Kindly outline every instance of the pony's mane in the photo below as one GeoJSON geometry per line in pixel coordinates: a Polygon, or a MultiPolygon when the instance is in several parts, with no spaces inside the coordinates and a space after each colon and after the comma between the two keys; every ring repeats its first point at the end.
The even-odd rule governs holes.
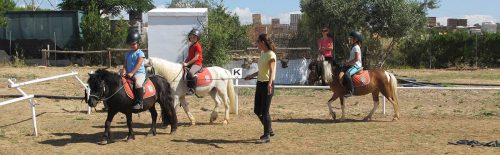
{"type": "Polygon", "coordinates": [[[120,82],[120,78],[121,78],[119,74],[114,72],[111,72],[105,69],[97,69],[94,74],[96,75],[101,79],[105,81],[110,84],[114,85],[118,85],[120,82]]]}
{"type": "Polygon", "coordinates": [[[155,57],[150,57],[149,60],[149,64],[153,66],[156,72],[156,74],[160,75],[164,77],[169,81],[174,81],[174,78],[179,77],[176,75],[181,74],[180,72],[182,68],[182,65],[178,63],[173,62],[159,58],[155,57]]]}

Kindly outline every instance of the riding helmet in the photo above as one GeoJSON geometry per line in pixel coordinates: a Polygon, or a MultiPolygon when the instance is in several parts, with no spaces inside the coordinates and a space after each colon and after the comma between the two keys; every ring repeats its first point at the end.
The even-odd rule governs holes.
{"type": "Polygon", "coordinates": [[[361,33],[356,31],[352,31],[354,32],[351,32],[349,36],[355,38],[360,42],[364,41],[363,40],[363,37],[361,33]]]}
{"type": "Polygon", "coordinates": [[[131,33],[130,31],[127,37],[126,43],[128,44],[135,43],[133,42],[138,43],[139,43],[141,39],[140,34],[136,31],[132,31],[131,33]]]}
{"type": "Polygon", "coordinates": [[[202,34],[200,30],[194,28],[190,31],[189,35],[192,35],[190,34],[197,36],[199,40],[201,38],[201,34],[202,34]]]}

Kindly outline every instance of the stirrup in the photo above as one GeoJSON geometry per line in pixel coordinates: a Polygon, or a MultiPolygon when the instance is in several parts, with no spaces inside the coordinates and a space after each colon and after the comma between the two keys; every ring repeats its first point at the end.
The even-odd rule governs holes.
{"type": "Polygon", "coordinates": [[[194,95],[195,94],[195,90],[193,88],[189,88],[187,92],[186,91],[186,95],[194,95]]]}
{"type": "Polygon", "coordinates": [[[348,93],[343,96],[346,98],[353,96],[353,93],[348,93]]]}
{"type": "Polygon", "coordinates": [[[143,109],[143,105],[139,103],[140,104],[136,104],[131,108],[135,110],[139,110],[143,109]]]}

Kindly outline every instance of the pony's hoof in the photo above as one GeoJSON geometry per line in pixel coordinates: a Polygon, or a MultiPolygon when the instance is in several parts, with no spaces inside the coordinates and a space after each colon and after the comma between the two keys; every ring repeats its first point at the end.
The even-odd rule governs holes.
{"type": "Polygon", "coordinates": [[[126,141],[128,142],[130,140],[135,140],[135,136],[128,136],[126,141]]]}
{"type": "Polygon", "coordinates": [[[149,133],[145,136],[156,136],[156,132],[153,132],[152,131],[148,132],[149,133]]]}
{"type": "Polygon", "coordinates": [[[102,140],[97,144],[102,145],[106,145],[110,143],[111,142],[109,142],[106,140],[102,140]]]}
{"type": "Polygon", "coordinates": [[[362,120],[366,122],[368,121],[371,121],[373,119],[371,118],[366,117],[362,120]]]}
{"type": "Polygon", "coordinates": [[[176,131],[172,131],[171,130],[170,135],[175,135],[176,133],[176,131]]]}
{"type": "Polygon", "coordinates": [[[394,122],[395,122],[399,120],[399,118],[396,118],[396,117],[391,120],[394,122]]]}
{"type": "Polygon", "coordinates": [[[228,121],[226,120],[224,120],[223,123],[223,125],[228,125],[228,121]]]}
{"type": "Polygon", "coordinates": [[[335,112],[334,112],[330,113],[330,114],[333,120],[336,120],[336,116],[335,112]]]}
{"type": "Polygon", "coordinates": [[[197,124],[195,122],[191,122],[191,126],[195,126],[197,124]]]}

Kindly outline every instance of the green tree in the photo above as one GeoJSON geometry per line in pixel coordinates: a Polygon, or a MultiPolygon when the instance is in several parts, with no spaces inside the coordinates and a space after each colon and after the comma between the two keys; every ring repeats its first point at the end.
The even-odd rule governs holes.
{"type": "MultiPolygon", "coordinates": [[[[155,7],[152,0],[97,0],[94,2],[98,15],[108,15],[115,16],[119,15],[121,10],[125,10],[129,15],[129,22],[130,26],[136,26],[138,22],[142,22],[142,13],[149,11],[155,7]]],[[[89,8],[91,1],[87,0],[64,0],[57,6],[62,10],[81,10],[85,12],[85,14],[90,11],[89,8]]]]}
{"type": "Polygon", "coordinates": [[[124,20],[118,20],[112,28],[109,18],[102,18],[100,17],[96,2],[95,0],[90,0],[87,14],[83,17],[81,25],[82,32],[83,36],[82,40],[84,49],[87,50],[104,50],[111,47],[116,47],[124,44],[126,37],[127,33],[128,25],[124,20]]]}
{"type": "Polygon", "coordinates": [[[414,31],[421,31],[424,27],[426,20],[425,16],[428,9],[436,8],[439,1],[435,0],[416,1],[404,0],[360,0],[354,1],[332,0],[301,0],[301,9],[307,16],[308,21],[304,25],[310,28],[310,32],[319,32],[317,33],[311,33],[309,37],[318,38],[321,27],[329,27],[334,33],[336,55],[346,55],[349,50],[347,46],[347,37],[350,31],[362,31],[365,35],[365,41],[363,45],[368,48],[375,62],[377,62],[376,67],[383,66],[387,58],[392,56],[394,50],[404,37],[414,31]]]}
{"type": "Polygon", "coordinates": [[[0,27],[4,27],[7,26],[7,21],[8,21],[6,17],[4,17],[6,11],[8,11],[14,9],[16,5],[14,1],[12,0],[0,0],[0,27]]]}
{"type": "MultiPolygon", "coordinates": [[[[113,16],[120,14],[120,5],[119,0],[97,0],[95,1],[94,2],[96,7],[99,15],[109,14],[113,16]]],[[[89,10],[89,6],[91,2],[92,4],[91,0],[62,0],[62,2],[58,4],[58,8],[62,10],[79,10],[83,11],[86,15],[89,10]]]]}

